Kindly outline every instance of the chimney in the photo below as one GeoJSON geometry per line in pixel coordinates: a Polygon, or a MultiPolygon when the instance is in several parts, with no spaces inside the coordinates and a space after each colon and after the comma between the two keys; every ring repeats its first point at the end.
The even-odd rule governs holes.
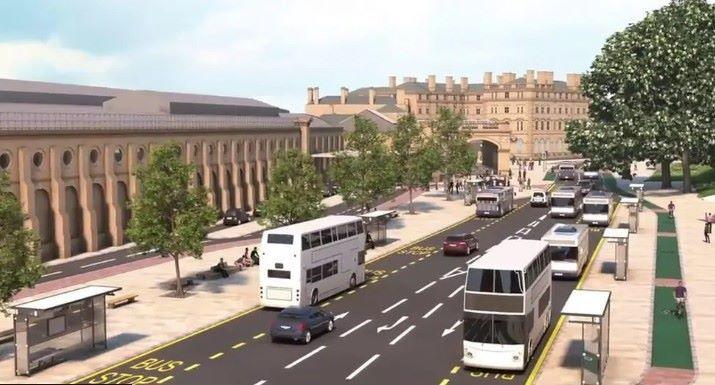
{"type": "Polygon", "coordinates": [[[580,87],[581,79],[581,75],[579,74],[567,74],[567,87],[570,89],[577,89],[580,87]]]}
{"type": "Polygon", "coordinates": [[[497,84],[501,85],[503,82],[503,76],[501,75],[497,75],[497,84]]]}
{"type": "Polygon", "coordinates": [[[451,76],[446,76],[446,92],[448,93],[452,93],[454,84],[453,77],[451,76]]]}
{"type": "Polygon", "coordinates": [[[368,102],[370,105],[374,105],[375,104],[375,100],[376,92],[374,88],[370,88],[369,91],[368,102]]]}
{"type": "Polygon", "coordinates": [[[393,89],[396,88],[396,76],[389,76],[388,81],[388,86],[393,89]]]}
{"type": "Polygon", "coordinates": [[[502,83],[505,84],[515,81],[516,75],[515,73],[505,72],[501,74],[502,78],[502,83]]]}
{"type": "Polygon", "coordinates": [[[319,104],[319,87],[313,87],[313,98],[314,104],[319,104]]]}
{"type": "Polygon", "coordinates": [[[549,71],[537,71],[537,83],[547,85],[549,85],[553,83],[553,72],[549,71]]]}
{"type": "Polygon", "coordinates": [[[312,87],[308,87],[307,90],[307,104],[314,104],[313,93],[313,89],[312,87]]]}
{"type": "Polygon", "coordinates": [[[348,88],[344,87],[341,87],[340,94],[340,103],[342,104],[346,104],[347,102],[348,92],[348,88]]]}
{"type": "Polygon", "coordinates": [[[534,70],[527,70],[526,75],[526,84],[528,85],[532,85],[534,82],[534,70]]]}
{"type": "Polygon", "coordinates": [[[435,92],[436,90],[436,79],[435,75],[429,75],[427,81],[428,79],[428,90],[431,92],[435,92]]]}
{"type": "Polygon", "coordinates": [[[468,91],[469,84],[468,81],[468,77],[461,77],[461,83],[460,81],[461,91],[464,92],[468,91]]]}
{"type": "Polygon", "coordinates": [[[490,72],[485,72],[484,75],[483,81],[484,85],[491,85],[492,83],[492,73],[490,72]]]}

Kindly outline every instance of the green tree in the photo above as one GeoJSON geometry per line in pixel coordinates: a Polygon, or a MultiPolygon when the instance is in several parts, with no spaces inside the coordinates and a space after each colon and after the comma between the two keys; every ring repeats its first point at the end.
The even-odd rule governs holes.
{"type": "Polygon", "coordinates": [[[322,198],[322,191],[319,177],[316,171],[311,157],[297,150],[281,151],[277,157],[268,186],[269,190],[269,199],[260,204],[261,217],[259,223],[272,227],[283,226],[316,218],[322,215],[324,207],[321,202],[322,198]]]}
{"type": "Polygon", "coordinates": [[[346,136],[346,151],[339,154],[335,157],[335,162],[330,171],[332,179],[337,182],[340,193],[345,201],[350,204],[356,204],[363,209],[369,208],[376,199],[393,191],[395,184],[395,175],[393,166],[385,144],[386,138],[379,131],[375,123],[367,119],[355,115],[355,130],[346,136]]]}
{"type": "MultiPolygon", "coordinates": [[[[451,180],[454,176],[468,174],[472,171],[476,161],[476,154],[468,142],[469,133],[461,129],[464,122],[464,116],[456,113],[449,109],[443,108],[438,109],[438,118],[430,122],[430,126],[435,145],[439,154],[439,165],[446,178],[447,182],[451,180]]],[[[445,187],[447,199],[451,201],[451,194],[448,193],[448,187],[446,182],[445,187]]]]}
{"type": "Polygon", "coordinates": [[[166,143],[153,150],[148,165],[139,168],[136,173],[140,187],[139,193],[131,204],[132,215],[127,232],[128,237],[143,250],[155,249],[164,257],[173,257],[176,276],[176,297],[183,296],[179,263],[179,257],[187,255],[200,259],[203,252],[203,240],[207,227],[214,223],[218,211],[209,205],[206,193],[202,186],[192,187],[191,181],[196,172],[194,164],[185,164],[180,157],[180,146],[173,143],[166,143]]]}
{"type": "Polygon", "coordinates": [[[19,202],[9,190],[9,181],[6,173],[0,171],[0,311],[7,315],[7,304],[23,287],[31,287],[40,279],[44,269],[37,254],[39,241],[35,233],[31,230],[24,227],[24,221],[27,217],[23,213],[19,202]]]}
{"type": "Polygon", "coordinates": [[[409,212],[414,214],[413,195],[413,189],[428,184],[434,172],[440,168],[440,155],[436,148],[424,134],[414,115],[410,114],[399,118],[395,129],[392,133],[391,150],[397,183],[406,186],[409,192],[409,212]]]}
{"type": "Polygon", "coordinates": [[[672,160],[679,159],[683,162],[683,192],[691,192],[691,180],[689,168],[692,159],[705,163],[712,160],[712,147],[715,141],[715,91],[715,6],[704,0],[674,0],[669,4],[649,14],[646,18],[609,37],[601,51],[582,80],[583,93],[591,102],[589,116],[594,124],[578,123],[568,125],[567,138],[571,149],[588,157],[605,159],[612,163],[621,163],[648,158],[660,161],[663,167],[664,186],[670,185],[669,167],[672,160]],[[596,143],[583,144],[584,141],[595,141],[601,138],[616,141],[610,144],[596,143]],[[616,147],[621,147],[612,153],[606,153],[616,147]]]}

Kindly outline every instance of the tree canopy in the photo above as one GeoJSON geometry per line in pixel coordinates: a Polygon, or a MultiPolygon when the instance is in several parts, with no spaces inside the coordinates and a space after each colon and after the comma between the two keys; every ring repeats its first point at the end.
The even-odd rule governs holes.
{"type": "Polygon", "coordinates": [[[322,215],[324,207],[321,202],[322,198],[321,182],[313,163],[311,157],[297,150],[281,151],[276,158],[275,164],[268,184],[269,192],[269,199],[260,204],[260,210],[262,214],[259,222],[270,227],[283,226],[316,218],[322,215]]]}
{"type": "Polygon", "coordinates": [[[7,315],[7,302],[24,287],[31,287],[40,279],[44,269],[37,254],[39,241],[35,233],[24,226],[25,215],[22,211],[20,203],[10,191],[10,186],[7,174],[0,171],[0,311],[7,315]]]}
{"type": "Polygon", "coordinates": [[[582,91],[591,102],[588,122],[573,122],[567,125],[567,140],[571,151],[580,153],[607,167],[616,167],[621,169],[632,161],[649,158],[661,161],[665,169],[673,159],[681,159],[684,165],[684,191],[690,191],[689,161],[709,162],[713,156],[712,150],[715,143],[715,66],[715,6],[704,0],[674,0],[669,4],[651,13],[643,20],[608,38],[600,53],[594,60],[589,71],[582,79],[582,91]]]}
{"type": "MultiPolygon", "coordinates": [[[[429,123],[433,140],[439,154],[439,167],[442,171],[447,179],[447,181],[451,180],[453,176],[469,174],[475,165],[476,159],[476,154],[468,142],[469,137],[469,133],[461,129],[464,122],[464,116],[456,113],[449,109],[443,108],[438,109],[438,118],[429,123]]],[[[450,194],[447,194],[448,199],[451,199],[450,194]]],[[[445,183],[445,191],[447,187],[445,183]]]]}
{"type": "Polygon", "coordinates": [[[194,165],[182,162],[180,155],[180,145],[168,143],[159,146],[151,152],[150,160],[148,164],[139,168],[136,173],[140,187],[139,192],[131,204],[132,214],[127,231],[128,237],[142,250],[156,249],[163,257],[174,257],[177,283],[177,296],[184,295],[180,280],[179,257],[186,255],[200,259],[203,252],[203,240],[207,229],[217,218],[217,210],[209,205],[206,192],[201,186],[193,187],[191,182],[196,170],[194,165]]]}

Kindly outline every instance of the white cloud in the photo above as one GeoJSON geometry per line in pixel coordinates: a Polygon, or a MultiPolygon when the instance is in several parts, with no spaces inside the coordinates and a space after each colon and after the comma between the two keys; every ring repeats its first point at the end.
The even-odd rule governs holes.
{"type": "Polygon", "coordinates": [[[11,42],[0,42],[0,77],[24,79],[41,77],[45,74],[83,76],[92,79],[108,74],[119,66],[115,57],[95,55],[80,50],[63,47],[58,41],[13,41],[11,42]]]}

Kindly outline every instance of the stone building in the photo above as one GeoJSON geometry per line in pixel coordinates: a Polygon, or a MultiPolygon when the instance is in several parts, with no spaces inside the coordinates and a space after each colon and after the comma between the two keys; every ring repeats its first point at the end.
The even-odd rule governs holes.
{"type": "MultiPolygon", "coordinates": [[[[147,161],[151,149],[161,143],[172,141],[181,145],[183,159],[198,166],[195,182],[207,188],[210,202],[221,210],[238,207],[250,210],[266,197],[266,185],[276,152],[281,149],[298,148],[306,152],[330,152],[342,148],[341,128],[304,114],[294,114],[254,99],[106,88],[0,79],[0,171],[9,173],[12,193],[18,198],[29,217],[27,225],[37,230],[41,240],[42,261],[69,257],[77,254],[127,242],[124,232],[131,214],[129,203],[139,188],[134,171],[147,161]]],[[[330,160],[319,160],[317,164],[323,171],[330,160]]]]}
{"type": "Polygon", "coordinates": [[[554,80],[553,72],[528,70],[523,77],[517,78],[515,73],[503,73],[494,79],[491,72],[485,72],[482,83],[470,83],[468,77],[461,77],[458,82],[451,76],[447,76],[443,83],[437,82],[435,75],[431,75],[423,82],[418,82],[415,77],[404,77],[402,83],[398,84],[395,76],[389,76],[387,86],[366,87],[351,91],[344,87],[340,91],[340,95],[320,96],[319,87],[308,88],[306,112],[315,116],[357,114],[367,110],[373,110],[393,119],[410,112],[423,122],[436,118],[438,108],[445,107],[464,114],[466,119],[465,128],[473,131],[473,141],[481,147],[489,147],[498,154],[498,158],[504,160],[513,155],[519,158],[534,158],[539,156],[566,157],[570,155],[564,140],[566,121],[587,118],[588,102],[580,92],[580,74],[567,74],[566,81],[554,80]]]}

